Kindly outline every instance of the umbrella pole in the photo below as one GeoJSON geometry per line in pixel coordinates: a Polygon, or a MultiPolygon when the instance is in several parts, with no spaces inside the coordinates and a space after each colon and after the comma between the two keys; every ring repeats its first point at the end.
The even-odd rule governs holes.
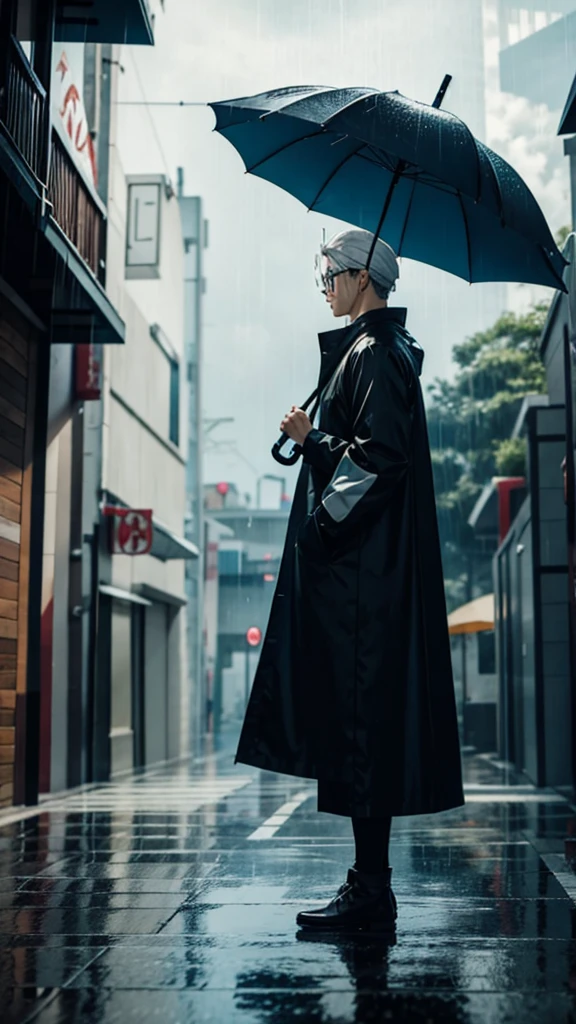
{"type": "MultiPolygon", "coordinates": [[[[403,173],[407,165],[406,161],[400,160],[395,170],[393,178],[386,197],[381,215],[373,238],[366,265],[366,269],[369,270],[371,262],[377,241],[392,200],[394,192],[403,173]]],[[[440,108],[449,85],[452,79],[452,75],[446,74],[432,105],[436,109],[440,108]]]]}
{"type": "Polygon", "coordinates": [[[382,227],[390,206],[393,196],[395,190],[406,166],[406,162],[401,160],[396,167],[392,181],[388,190],[382,212],[375,232],[373,238],[366,265],[366,269],[369,270],[372,258],[382,227]]]}

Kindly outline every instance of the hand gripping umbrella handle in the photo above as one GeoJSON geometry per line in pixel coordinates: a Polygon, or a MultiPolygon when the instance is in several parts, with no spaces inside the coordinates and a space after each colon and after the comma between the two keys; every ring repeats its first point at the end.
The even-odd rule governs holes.
{"type": "Polygon", "coordinates": [[[279,439],[273,446],[271,450],[271,454],[276,461],[282,465],[287,466],[294,465],[298,460],[302,452],[302,446],[296,444],[293,449],[291,454],[287,456],[282,455],[280,450],[289,439],[289,435],[282,433],[279,439]]]}
{"type": "MultiPolygon", "coordinates": [[[[296,444],[288,457],[281,454],[281,449],[290,438],[284,431],[271,449],[271,453],[274,459],[282,465],[289,466],[294,465],[298,460],[302,452],[302,446],[296,444]]],[[[318,396],[318,389],[316,389],[300,407],[304,412],[318,396]]]]}

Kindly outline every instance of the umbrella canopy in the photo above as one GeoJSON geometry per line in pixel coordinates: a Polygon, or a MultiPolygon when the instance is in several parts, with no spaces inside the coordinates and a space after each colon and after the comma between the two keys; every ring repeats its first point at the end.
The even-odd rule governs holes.
{"type": "Polygon", "coordinates": [[[542,284],[566,290],[561,277],[565,262],[555,244],[544,217],[530,190],[512,167],[476,139],[461,119],[436,107],[411,100],[396,92],[382,93],[365,88],[337,89],[313,85],[276,90],[250,97],[210,104],[216,115],[216,130],[227,138],[241,155],[247,171],[278,185],[313,210],[378,233],[401,255],[425,262],[472,282],[509,281],[542,284]]]}
{"type": "Polygon", "coordinates": [[[459,607],[449,614],[448,623],[450,635],[477,633],[494,629],[495,610],[494,605],[494,594],[492,593],[478,598],[459,607]]]}

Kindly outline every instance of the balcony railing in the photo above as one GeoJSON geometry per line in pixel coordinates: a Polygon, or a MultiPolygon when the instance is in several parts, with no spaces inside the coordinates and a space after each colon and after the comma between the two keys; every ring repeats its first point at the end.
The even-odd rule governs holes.
{"type": "Polygon", "coordinates": [[[21,156],[37,178],[42,181],[45,169],[46,141],[46,92],[32,69],[20,44],[16,38],[11,37],[9,44],[7,79],[0,106],[0,118],[11,139],[21,156]]]}
{"type": "Polygon", "coordinates": [[[106,211],[97,193],[76,164],[67,142],[50,123],[46,92],[31,67],[25,53],[17,39],[11,37],[8,44],[7,74],[4,87],[0,92],[0,129],[17,155],[18,161],[25,164],[36,179],[35,188],[50,205],[42,204],[42,217],[48,211],[96,278],[103,284],[105,275],[106,211]]]}
{"type": "Polygon", "coordinates": [[[48,191],[48,199],[53,208],[52,215],[62,230],[75,247],[81,257],[101,283],[104,284],[104,261],[106,234],[106,217],[103,205],[84,180],[57,131],[53,129],[48,191]]]}

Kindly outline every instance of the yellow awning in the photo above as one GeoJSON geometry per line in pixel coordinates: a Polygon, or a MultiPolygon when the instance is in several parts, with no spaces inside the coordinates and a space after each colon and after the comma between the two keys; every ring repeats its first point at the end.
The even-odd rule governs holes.
{"type": "Polygon", "coordinates": [[[449,634],[453,635],[473,633],[494,629],[494,593],[482,596],[461,606],[448,615],[449,634]]]}

